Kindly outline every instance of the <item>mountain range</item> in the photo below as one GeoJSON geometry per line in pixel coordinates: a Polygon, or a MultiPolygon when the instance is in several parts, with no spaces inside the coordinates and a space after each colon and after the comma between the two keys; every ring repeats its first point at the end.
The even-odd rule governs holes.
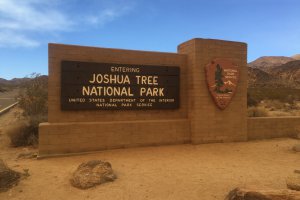
{"type": "Polygon", "coordinates": [[[275,56],[264,56],[257,59],[252,62],[248,63],[248,87],[257,87],[280,88],[289,88],[300,89],[300,53],[291,57],[275,56]]]}
{"type": "MultiPolygon", "coordinates": [[[[264,56],[257,59],[252,62],[248,63],[248,87],[251,88],[285,88],[300,89],[300,54],[289,57],[279,56],[264,56]]],[[[31,78],[16,78],[9,80],[4,79],[0,77],[0,91],[7,87],[14,87],[22,85],[31,78]]],[[[42,76],[46,78],[48,76],[42,76]]]]}

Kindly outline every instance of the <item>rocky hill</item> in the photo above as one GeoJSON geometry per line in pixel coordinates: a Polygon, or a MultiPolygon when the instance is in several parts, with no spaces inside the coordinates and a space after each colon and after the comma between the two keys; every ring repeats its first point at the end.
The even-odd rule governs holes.
{"type": "Polygon", "coordinates": [[[281,84],[279,84],[279,79],[264,71],[257,68],[248,67],[248,85],[252,87],[267,87],[271,85],[272,85],[273,88],[275,86],[280,88],[281,84]]]}
{"type": "MultiPolygon", "coordinates": [[[[10,80],[7,80],[3,78],[0,78],[0,92],[10,91],[11,90],[16,88],[20,88],[24,86],[26,83],[27,82],[33,78],[14,78],[10,80]]],[[[37,78],[42,79],[48,80],[48,76],[44,75],[42,75],[37,78]]]]}
{"type": "Polygon", "coordinates": [[[3,78],[0,78],[0,85],[7,85],[16,86],[21,84],[29,80],[31,79],[29,78],[14,78],[10,80],[7,80],[3,78]]]}
{"type": "MultiPolygon", "coordinates": [[[[267,57],[262,57],[248,64],[248,87],[268,87],[272,88],[285,87],[291,88],[300,89],[300,61],[290,57],[282,57],[271,56],[267,57]]],[[[298,56],[293,56],[296,58],[298,56]]]]}
{"type": "Polygon", "coordinates": [[[269,72],[270,68],[272,68],[276,66],[280,66],[287,63],[291,61],[294,61],[295,59],[291,57],[277,56],[264,56],[262,57],[261,57],[252,62],[249,63],[248,66],[253,68],[257,68],[266,72],[269,72]]]}
{"type": "Polygon", "coordinates": [[[292,56],[293,59],[300,60],[300,54],[295,54],[297,55],[292,56]]]}

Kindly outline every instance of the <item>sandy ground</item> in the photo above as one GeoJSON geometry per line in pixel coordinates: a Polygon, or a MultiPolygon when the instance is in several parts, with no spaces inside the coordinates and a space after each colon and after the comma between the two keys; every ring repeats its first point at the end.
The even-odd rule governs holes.
{"type": "MultiPolygon", "coordinates": [[[[64,200],[68,199],[77,200],[87,199],[92,200],[106,199],[127,200],[153,199],[160,200],[170,199],[174,200],[193,199],[198,200],[223,199],[230,190],[236,187],[245,187],[250,188],[254,187],[280,189],[286,189],[285,177],[293,174],[294,169],[300,169],[300,153],[296,153],[291,150],[292,146],[300,141],[286,138],[269,140],[238,143],[229,143],[194,145],[181,145],[154,147],[123,149],[106,151],[85,155],[44,159],[40,160],[32,159],[16,159],[17,155],[27,149],[21,148],[11,148],[2,144],[0,157],[4,159],[11,168],[16,170],[29,169],[30,177],[21,181],[19,185],[6,192],[0,194],[0,199],[44,200],[64,200]],[[115,182],[108,183],[86,190],[82,190],[72,187],[69,182],[72,173],[80,163],[93,159],[98,159],[110,162],[118,177],[115,182]]],[[[10,112],[0,117],[0,123],[2,127],[6,118],[6,124],[12,117],[10,112]]],[[[5,138],[2,134],[1,140],[5,138]]]]}

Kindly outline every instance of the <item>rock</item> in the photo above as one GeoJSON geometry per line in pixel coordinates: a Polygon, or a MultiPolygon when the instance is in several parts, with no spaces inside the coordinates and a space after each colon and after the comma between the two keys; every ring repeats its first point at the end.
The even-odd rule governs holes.
{"type": "Polygon", "coordinates": [[[104,162],[100,160],[93,160],[80,164],[75,172],[74,172],[72,177],[70,181],[73,186],[81,189],[85,189],[93,187],[93,186],[101,184],[106,182],[113,181],[116,179],[116,175],[114,174],[110,163],[108,162],[104,162]]]}
{"type": "Polygon", "coordinates": [[[26,159],[37,158],[38,153],[35,151],[29,151],[31,152],[26,152],[20,153],[17,157],[17,159],[26,159]]]}
{"type": "Polygon", "coordinates": [[[247,189],[235,188],[234,190],[230,191],[228,195],[226,196],[225,200],[300,200],[300,192],[292,190],[284,189],[286,190],[251,190],[247,189]]]}
{"type": "Polygon", "coordinates": [[[292,149],[296,152],[300,152],[300,144],[295,144],[292,149]]]}
{"type": "Polygon", "coordinates": [[[289,177],[286,179],[287,187],[290,189],[300,191],[300,176],[291,176],[293,177],[289,177]]]}
{"type": "Polygon", "coordinates": [[[18,183],[20,179],[22,174],[13,170],[12,170],[5,164],[3,160],[0,159],[0,192],[6,191],[10,188],[18,183]]]}

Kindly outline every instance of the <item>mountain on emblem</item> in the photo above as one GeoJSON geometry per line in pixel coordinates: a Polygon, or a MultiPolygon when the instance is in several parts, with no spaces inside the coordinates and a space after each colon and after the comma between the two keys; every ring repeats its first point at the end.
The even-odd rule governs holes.
{"type": "Polygon", "coordinates": [[[223,110],[224,109],[228,106],[234,95],[236,91],[238,81],[239,77],[239,68],[229,60],[227,59],[216,59],[211,62],[205,67],[206,75],[206,79],[208,87],[214,101],[219,108],[223,110]]]}

